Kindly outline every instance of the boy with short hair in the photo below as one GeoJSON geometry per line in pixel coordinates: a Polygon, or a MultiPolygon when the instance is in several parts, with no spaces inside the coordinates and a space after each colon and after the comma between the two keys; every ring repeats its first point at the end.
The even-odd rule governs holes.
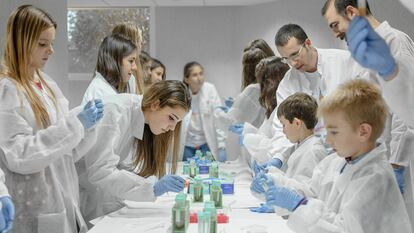
{"type": "MultiPolygon", "coordinates": [[[[327,156],[327,152],[323,144],[322,139],[314,135],[314,128],[318,122],[317,113],[318,106],[317,102],[314,98],[307,94],[298,92],[285,99],[278,107],[277,112],[277,116],[282,124],[284,133],[291,143],[295,144],[291,147],[287,148],[283,153],[278,155],[270,160],[279,161],[287,164],[287,169],[285,173],[278,169],[277,166],[268,166],[269,174],[274,173],[285,177],[285,184],[290,183],[295,183],[299,185],[308,183],[312,176],[313,171],[319,162],[327,156]],[[288,161],[281,161],[286,159],[288,161]]],[[[264,193],[265,191],[262,185],[262,179],[264,175],[263,173],[256,176],[252,183],[251,188],[253,192],[260,193],[264,193]]],[[[289,214],[284,211],[277,210],[278,214],[283,215],[289,214]]],[[[251,211],[262,212],[261,209],[254,209],[251,211]]]]}
{"type": "Polygon", "coordinates": [[[325,159],[315,168],[309,187],[294,191],[276,184],[267,191],[266,198],[268,204],[284,208],[292,212],[288,221],[288,226],[296,232],[362,232],[366,233],[391,232],[413,232],[410,223],[392,168],[387,160],[385,146],[376,142],[383,130],[387,114],[387,108],[379,89],[374,85],[362,80],[353,80],[342,85],[330,95],[326,96],[322,101],[318,112],[323,118],[328,133],[327,142],[336,152],[325,159]]]}

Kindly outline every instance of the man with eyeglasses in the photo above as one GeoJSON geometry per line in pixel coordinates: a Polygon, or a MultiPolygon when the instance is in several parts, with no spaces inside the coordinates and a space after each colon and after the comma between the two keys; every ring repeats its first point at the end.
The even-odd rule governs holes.
{"type": "Polygon", "coordinates": [[[277,90],[277,103],[280,103],[292,94],[299,92],[304,92],[310,95],[316,99],[320,99],[335,89],[344,80],[349,80],[355,77],[360,76],[366,71],[354,62],[349,52],[344,50],[334,49],[318,49],[313,46],[305,31],[299,25],[293,24],[287,24],[280,28],[275,37],[275,42],[278,52],[282,56],[282,60],[291,66],[291,69],[286,73],[277,90]]]}
{"type": "MultiPolygon", "coordinates": [[[[381,87],[384,98],[392,111],[405,122],[404,127],[410,126],[414,128],[414,42],[408,35],[394,28],[386,21],[380,22],[373,15],[367,1],[366,4],[366,16],[361,17],[358,7],[358,0],[327,0],[322,9],[322,14],[336,37],[342,40],[346,40],[350,50],[355,60],[365,67],[372,69],[370,76],[378,81],[381,87]]],[[[413,140],[412,129],[404,136],[405,144],[397,144],[392,149],[401,151],[396,158],[390,158],[390,162],[394,169],[401,191],[403,192],[406,205],[412,225],[414,225],[414,173],[413,140]],[[406,177],[405,170],[409,171],[406,177]]]]}
{"type": "MultiPolygon", "coordinates": [[[[277,33],[275,39],[276,46],[281,56],[283,61],[290,65],[291,69],[287,71],[284,77],[281,81],[277,90],[276,96],[278,105],[288,97],[298,92],[303,92],[313,97],[318,100],[335,88],[344,80],[348,80],[353,77],[360,76],[364,69],[354,62],[349,52],[344,50],[332,49],[317,49],[313,47],[311,41],[305,32],[299,25],[293,24],[288,24],[281,27],[277,33]]],[[[271,116],[272,126],[269,130],[269,135],[259,134],[245,134],[244,139],[245,145],[255,145],[255,148],[247,148],[253,157],[270,157],[272,159],[266,163],[276,167],[281,167],[283,162],[287,160],[282,153],[279,153],[281,145],[286,144],[286,138],[283,132],[283,128],[277,117],[277,106],[271,116]]],[[[323,135],[323,133],[320,123],[315,129],[317,135],[323,135]]]]}

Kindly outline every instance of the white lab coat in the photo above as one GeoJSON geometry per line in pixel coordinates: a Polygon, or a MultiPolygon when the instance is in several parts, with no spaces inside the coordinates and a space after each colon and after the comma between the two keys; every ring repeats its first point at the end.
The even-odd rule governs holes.
{"type": "MultiPolygon", "coordinates": [[[[286,186],[288,182],[296,182],[306,184],[308,184],[311,180],[314,168],[318,165],[320,161],[324,159],[328,154],[327,150],[326,150],[321,138],[314,135],[312,135],[300,143],[297,143],[286,150],[282,153],[285,153],[284,158],[288,158],[287,163],[287,169],[285,173],[280,170],[272,167],[269,171],[269,175],[273,178],[274,183],[282,186],[286,186]],[[279,176],[284,176],[284,179],[278,179],[279,176]]],[[[290,214],[286,210],[278,207],[276,207],[276,213],[283,216],[290,214]]]]}
{"type": "MultiPolygon", "coordinates": [[[[350,59],[349,53],[345,56],[346,52],[341,50],[329,49],[318,49],[318,57],[317,72],[313,73],[302,72],[294,68],[287,71],[280,83],[276,93],[277,103],[281,103],[288,97],[298,92],[303,92],[313,97],[317,100],[320,100],[322,89],[322,80],[321,76],[336,76],[344,73],[337,68],[345,62],[341,59],[350,59]]],[[[260,132],[245,134],[244,143],[247,149],[254,159],[260,161],[274,157],[282,160],[286,160],[286,158],[280,158],[281,152],[292,145],[287,139],[283,133],[283,128],[277,116],[277,106],[269,119],[272,121],[270,131],[267,131],[267,135],[260,132]]],[[[263,123],[267,125],[270,123],[263,123]]]]}
{"type": "Polygon", "coordinates": [[[156,198],[153,192],[153,186],[156,180],[153,176],[146,178],[142,177],[131,171],[131,166],[127,167],[129,162],[129,158],[134,158],[136,151],[135,139],[142,139],[144,131],[145,121],[141,106],[142,96],[131,94],[118,94],[104,97],[104,116],[99,124],[97,124],[94,130],[87,133],[97,135],[97,141],[93,146],[86,154],[84,158],[78,162],[77,166],[78,170],[83,172],[80,176],[82,211],[87,221],[114,211],[123,207],[123,200],[140,201],[155,201],[156,198]]]}
{"type": "MultiPolygon", "coordinates": [[[[406,169],[406,190],[404,194],[406,205],[410,216],[411,222],[414,226],[414,146],[413,142],[414,120],[413,115],[414,117],[414,84],[413,80],[414,76],[413,68],[414,60],[414,42],[408,35],[403,32],[391,27],[387,21],[383,21],[376,29],[376,32],[384,39],[389,46],[392,54],[396,61],[399,67],[399,74],[392,80],[387,82],[382,80],[382,78],[378,78],[382,88],[384,98],[393,112],[397,114],[410,128],[410,138],[406,138],[404,142],[400,147],[404,149],[403,157],[409,158],[409,165],[406,169]]],[[[402,158],[401,160],[406,161],[407,159],[402,158]]],[[[402,162],[397,164],[405,165],[402,162]]]]}
{"type": "MultiPolygon", "coordinates": [[[[218,160],[218,148],[225,148],[226,133],[217,127],[217,122],[215,116],[215,111],[217,107],[222,106],[221,100],[219,95],[214,85],[205,81],[199,92],[200,97],[199,108],[203,128],[207,143],[216,160],[218,160]]],[[[186,121],[185,129],[189,129],[188,125],[190,121],[186,121]]],[[[186,138],[186,131],[185,133],[184,138],[186,138]]]]}
{"type": "Polygon", "coordinates": [[[265,118],[265,110],[260,104],[259,100],[261,93],[260,88],[260,84],[250,84],[235,98],[234,103],[226,114],[222,109],[218,108],[216,110],[216,116],[218,120],[218,125],[223,131],[227,131],[230,125],[236,123],[242,123],[247,122],[258,128],[263,122],[265,118]]]}
{"type": "Polygon", "coordinates": [[[76,225],[80,227],[80,232],[87,232],[86,225],[80,213],[79,202],[78,178],[74,164],[82,154],[81,141],[84,136],[84,128],[77,116],[81,108],[68,111],[68,102],[54,81],[42,73],[42,76],[56,95],[57,109],[46,93],[40,91],[33,85],[44,104],[49,115],[51,125],[45,129],[37,128],[31,106],[24,94],[19,91],[14,82],[7,78],[0,79],[0,166],[5,174],[5,180],[16,209],[13,232],[24,233],[53,233],[57,232],[68,233],[77,232],[76,225]]]}
{"type": "MultiPolygon", "coordinates": [[[[412,229],[408,217],[393,171],[386,157],[386,149],[383,145],[379,145],[365,156],[355,163],[348,163],[341,174],[340,172],[346,163],[345,159],[340,157],[335,153],[330,155],[319,164],[315,169],[310,183],[309,190],[314,195],[307,195],[309,202],[305,205],[300,205],[290,216],[288,222],[288,226],[296,232],[307,233],[315,232],[316,233],[327,232],[380,233],[398,232],[401,233],[411,233],[412,229]]],[[[302,190],[296,190],[303,194],[302,190]]]]}
{"type": "MultiPolygon", "coordinates": [[[[84,105],[89,101],[93,99],[101,99],[105,96],[109,96],[118,94],[118,91],[108,83],[105,79],[100,73],[96,71],[94,77],[85,92],[82,101],[82,105],[84,105]]],[[[135,91],[135,77],[131,76],[128,83],[128,89],[127,93],[136,94],[135,91]]]]}
{"type": "MultiPolygon", "coordinates": [[[[261,93],[260,88],[260,84],[250,84],[235,98],[234,103],[226,114],[221,108],[217,108],[215,112],[217,120],[218,127],[225,132],[227,132],[230,125],[237,123],[249,123],[255,127],[259,127],[263,122],[265,118],[265,110],[260,104],[259,100],[261,93]]],[[[239,136],[232,133],[228,133],[226,143],[227,160],[233,160],[238,159],[239,155],[247,152],[241,148],[239,142],[239,136]]]]}
{"type": "Polygon", "coordinates": [[[375,30],[386,42],[389,46],[392,54],[396,61],[399,67],[399,73],[392,81],[383,81],[383,79],[379,77],[380,85],[381,83],[384,98],[394,113],[395,113],[408,125],[414,128],[414,81],[413,83],[414,75],[414,70],[413,66],[414,62],[414,43],[408,35],[390,26],[388,22],[384,21],[375,30]]]}
{"type": "Polygon", "coordinates": [[[285,150],[293,145],[286,137],[283,133],[276,133],[278,129],[276,127],[274,118],[277,118],[277,108],[275,108],[270,117],[263,122],[263,123],[258,130],[253,126],[249,124],[245,124],[244,131],[243,129],[244,138],[243,142],[246,149],[250,154],[252,159],[260,163],[263,163],[274,157],[279,159],[284,160],[284,158],[279,158],[279,154],[285,150]]]}

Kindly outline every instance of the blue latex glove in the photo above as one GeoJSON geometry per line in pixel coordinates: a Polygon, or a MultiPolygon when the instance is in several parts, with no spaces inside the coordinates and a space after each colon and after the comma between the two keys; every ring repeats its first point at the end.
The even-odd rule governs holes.
{"type": "Polygon", "coordinates": [[[240,123],[242,124],[234,124],[230,125],[228,130],[236,134],[241,135],[242,135],[244,127],[244,123],[240,123]]]}
{"type": "Polygon", "coordinates": [[[249,208],[251,212],[264,213],[275,213],[274,207],[272,207],[266,204],[267,203],[262,203],[261,202],[260,207],[255,207],[249,208]]]}
{"type": "Polygon", "coordinates": [[[253,192],[255,192],[259,194],[264,194],[266,191],[264,185],[267,184],[267,186],[273,186],[273,179],[272,181],[271,177],[268,177],[265,172],[259,172],[257,176],[255,176],[251,184],[250,189],[253,192]]]}
{"type": "Polygon", "coordinates": [[[222,109],[226,114],[229,110],[229,107],[225,106],[219,106],[218,108],[222,109]]]}
{"type": "Polygon", "coordinates": [[[266,193],[266,203],[271,206],[277,206],[283,208],[284,208],[290,211],[294,211],[297,207],[305,198],[297,193],[286,188],[274,185],[269,188],[269,189],[266,193]]]}
{"type": "Polygon", "coordinates": [[[103,105],[102,100],[98,99],[97,99],[93,101],[89,101],[84,107],[83,111],[78,114],[77,116],[78,118],[81,122],[85,129],[88,129],[95,125],[103,116],[103,105]]]}
{"type": "Polygon", "coordinates": [[[267,173],[266,172],[265,166],[261,165],[254,160],[252,166],[253,171],[255,176],[256,176],[261,172],[267,173]]]}
{"type": "Polygon", "coordinates": [[[159,181],[155,183],[154,188],[154,194],[155,196],[159,196],[165,193],[170,191],[173,192],[179,192],[183,190],[184,186],[185,180],[179,176],[175,175],[164,175],[159,181]]]}
{"type": "Polygon", "coordinates": [[[225,148],[219,148],[218,153],[218,158],[219,162],[225,162],[227,160],[227,156],[225,148]]]}
{"type": "Polygon", "coordinates": [[[0,203],[1,201],[2,207],[0,213],[0,230],[2,233],[5,232],[10,232],[12,228],[14,219],[15,212],[15,208],[13,203],[10,197],[6,196],[0,198],[0,203]]]}
{"type": "Polygon", "coordinates": [[[388,77],[396,71],[397,65],[386,42],[375,31],[364,17],[360,17],[356,16],[351,22],[348,29],[347,34],[347,40],[350,51],[355,60],[363,66],[376,71],[384,78],[388,77]]]}
{"type": "Polygon", "coordinates": [[[272,166],[276,167],[280,169],[281,168],[283,164],[281,160],[277,158],[273,158],[269,160],[264,164],[265,168],[268,168],[272,166]]]}
{"type": "Polygon", "coordinates": [[[398,168],[393,168],[398,184],[398,185],[400,189],[401,193],[404,193],[405,179],[405,167],[402,166],[398,168]]]}
{"type": "Polygon", "coordinates": [[[228,97],[225,101],[225,106],[228,106],[226,107],[231,108],[234,102],[234,99],[232,97],[228,97]]]}

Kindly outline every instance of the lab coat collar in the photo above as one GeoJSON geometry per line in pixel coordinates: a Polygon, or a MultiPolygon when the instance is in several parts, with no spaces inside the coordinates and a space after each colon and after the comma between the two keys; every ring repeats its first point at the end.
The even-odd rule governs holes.
{"type": "Polygon", "coordinates": [[[386,21],[382,22],[375,30],[379,35],[382,35],[389,31],[390,31],[391,27],[392,28],[388,22],[386,21]]]}
{"type": "Polygon", "coordinates": [[[102,74],[101,74],[97,71],[95,71],[95,78],[99,79],[102,83],[103,82],[113,89],[115,92],[116,93],[118,94],[119,93],[118,90],[117,90],[104,78],[102,74]]]}
{"type": "Polygon", "coordinates": [[[143,96],[139,95],[140,98],[133,99],[131,119],[132,134],[135,138],[142,139],[143,137],[144,130],[145,126],[145,120],[143,112],[141,108],[142,98],[142,97],[143,96]],[[139,101],[134,101],[134,100],[138,100],[139,101]]]}

